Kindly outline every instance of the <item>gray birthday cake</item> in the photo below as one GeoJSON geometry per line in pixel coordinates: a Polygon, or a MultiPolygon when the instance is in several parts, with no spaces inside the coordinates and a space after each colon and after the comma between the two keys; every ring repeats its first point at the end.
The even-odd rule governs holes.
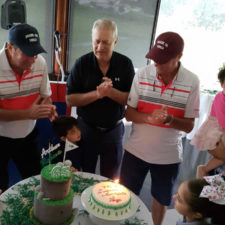
{"type": "Polygon", "coordinates": [[[74,193],[71,187],[72,172],[70,168],[71,163],[67,161],[64,163],[50,164],[42,169],[41,174],[40,185],[36,189],[34,197],[34,204],[31,216],[33,223],[39,225],[66,225],[70,224],[73,220],[74,215],[73,214],[73,207],[72,209],[74,193]]]}

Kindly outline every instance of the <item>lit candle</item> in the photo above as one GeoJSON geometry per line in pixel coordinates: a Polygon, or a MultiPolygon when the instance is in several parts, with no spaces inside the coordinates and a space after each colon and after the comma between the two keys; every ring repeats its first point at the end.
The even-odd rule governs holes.
{"type": "Polygon", "coordinates": [[[123,186],[119,184],[119,179],[115,179],[113,182],[116,184],[112,184],[113,188],[114,189],[116,193],[124,191],[123,190],[123,186]]]}
{"type": "Polygon", "coordinates": [[[115,179],[114,182],[114,183],[119,184],[119,179],[115,179]]]}

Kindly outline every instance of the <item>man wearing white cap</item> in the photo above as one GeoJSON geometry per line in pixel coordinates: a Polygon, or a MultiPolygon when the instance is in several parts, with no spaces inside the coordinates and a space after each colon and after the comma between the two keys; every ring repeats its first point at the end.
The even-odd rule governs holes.
{"type": "Polygon", "coordinates": [[[9,31],[9,41],[5,43],[3,48],[0,52],[0,144],[1,148],[0,157],[0,189],[4,190],[8,188],[8,162],[11,158],[15,163],[21,174],[22,179],[40,173],[40,154],[37,142],[37,130],[35,127],[36,119],[41,118],[48,118],[52,121],[56,115],[55,106],[52,105],[50,99],[51,92],[46,63],[43,57],[39,53],[46,52],[40,44],[38,31],[33,27],[27,24],[19,24],[12,27],[9,31]]]}
{"type": "Polygon", "coordinates": [[[125,146],[125,152],[122,164],[120,181],[138,195],[139,194],[146,176],[150,170],[151,180],[152,208],[151,209],[154,225],[161,225],[168,205],[170,205],[174,184],[178,175],[182,152],[182,131],[189,132],[193,129],[194,120],[199,114],[199,80],[196,75],[184,68],[180,61],[183,52],[184,42],[182,38],[179,34],[172,32],[167,32],[159,35],[153,47],[146,56],[148,58],[154,61],[154,64],[142,68],[136,73],[128,99],[128,106],[126,112],[126,119],[133,122],[131,134],[125,146]]]}

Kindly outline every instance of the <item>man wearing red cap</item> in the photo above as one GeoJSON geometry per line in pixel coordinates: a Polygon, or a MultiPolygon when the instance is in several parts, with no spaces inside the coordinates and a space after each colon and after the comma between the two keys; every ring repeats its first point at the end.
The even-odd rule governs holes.
{"type": "Polygon", "coordinates": [[[151,193],[153,197],[151,211],[154,225],[161,225],[168,205],[170,205],[174,184],[178,175],[182,152],[182,131],[189,132],[193,129],[194,119],[199,116],[199,80],[196,75],[184,68],[180,61],[183,52],[184,42],[182,38],[179,34],[172,32],[167,32],[160,35],[156,40],[155,44],[146,56],[154,61],[154,64],[150,65],[140,69],[135,76],[128,99],[128,106],[126,112],[126,119],[133,122],[132,132],[125,146],[125,151],[121,171],[121,182],[137,194],[139,194],[143,184],[146,175],[150,170],[151,178],[151,193]]]}

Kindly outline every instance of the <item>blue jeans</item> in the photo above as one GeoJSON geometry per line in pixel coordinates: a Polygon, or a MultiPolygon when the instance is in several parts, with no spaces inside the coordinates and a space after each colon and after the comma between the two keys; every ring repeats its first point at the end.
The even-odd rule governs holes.
{"type": "Polygon", "coordinates": [[[111,129],[106,131],[102,131],[94,128],[87,124],[82,118],[78,117],[78,125],[81,131],[81,135],[82,137],[79,145],[82,152],[82,167],[84,172],[96,173],[95,172],[98,156],[100,156],[100,173],[101,175],[112,179],[118,176],[119,171],[119,167],[121,162],[123,150],[123,145],[124,125],[122,122],[117,125],[111,129]]]}
{"type": "Polygon", "coordinates": [[[173,188],[177,178],[179,171],[180,163],[170,164],[154,164],[148,163],[136,157],[129,152],[125,151],[122,163],[121,170],[120,179],[120,183],[124,185],[134,192],[137,196],[140,193],[143,183],[148,172],[150,171],[151,177],[151,193],[154,198],[163,205],[168,206],[172,200],[173,188]]]}

